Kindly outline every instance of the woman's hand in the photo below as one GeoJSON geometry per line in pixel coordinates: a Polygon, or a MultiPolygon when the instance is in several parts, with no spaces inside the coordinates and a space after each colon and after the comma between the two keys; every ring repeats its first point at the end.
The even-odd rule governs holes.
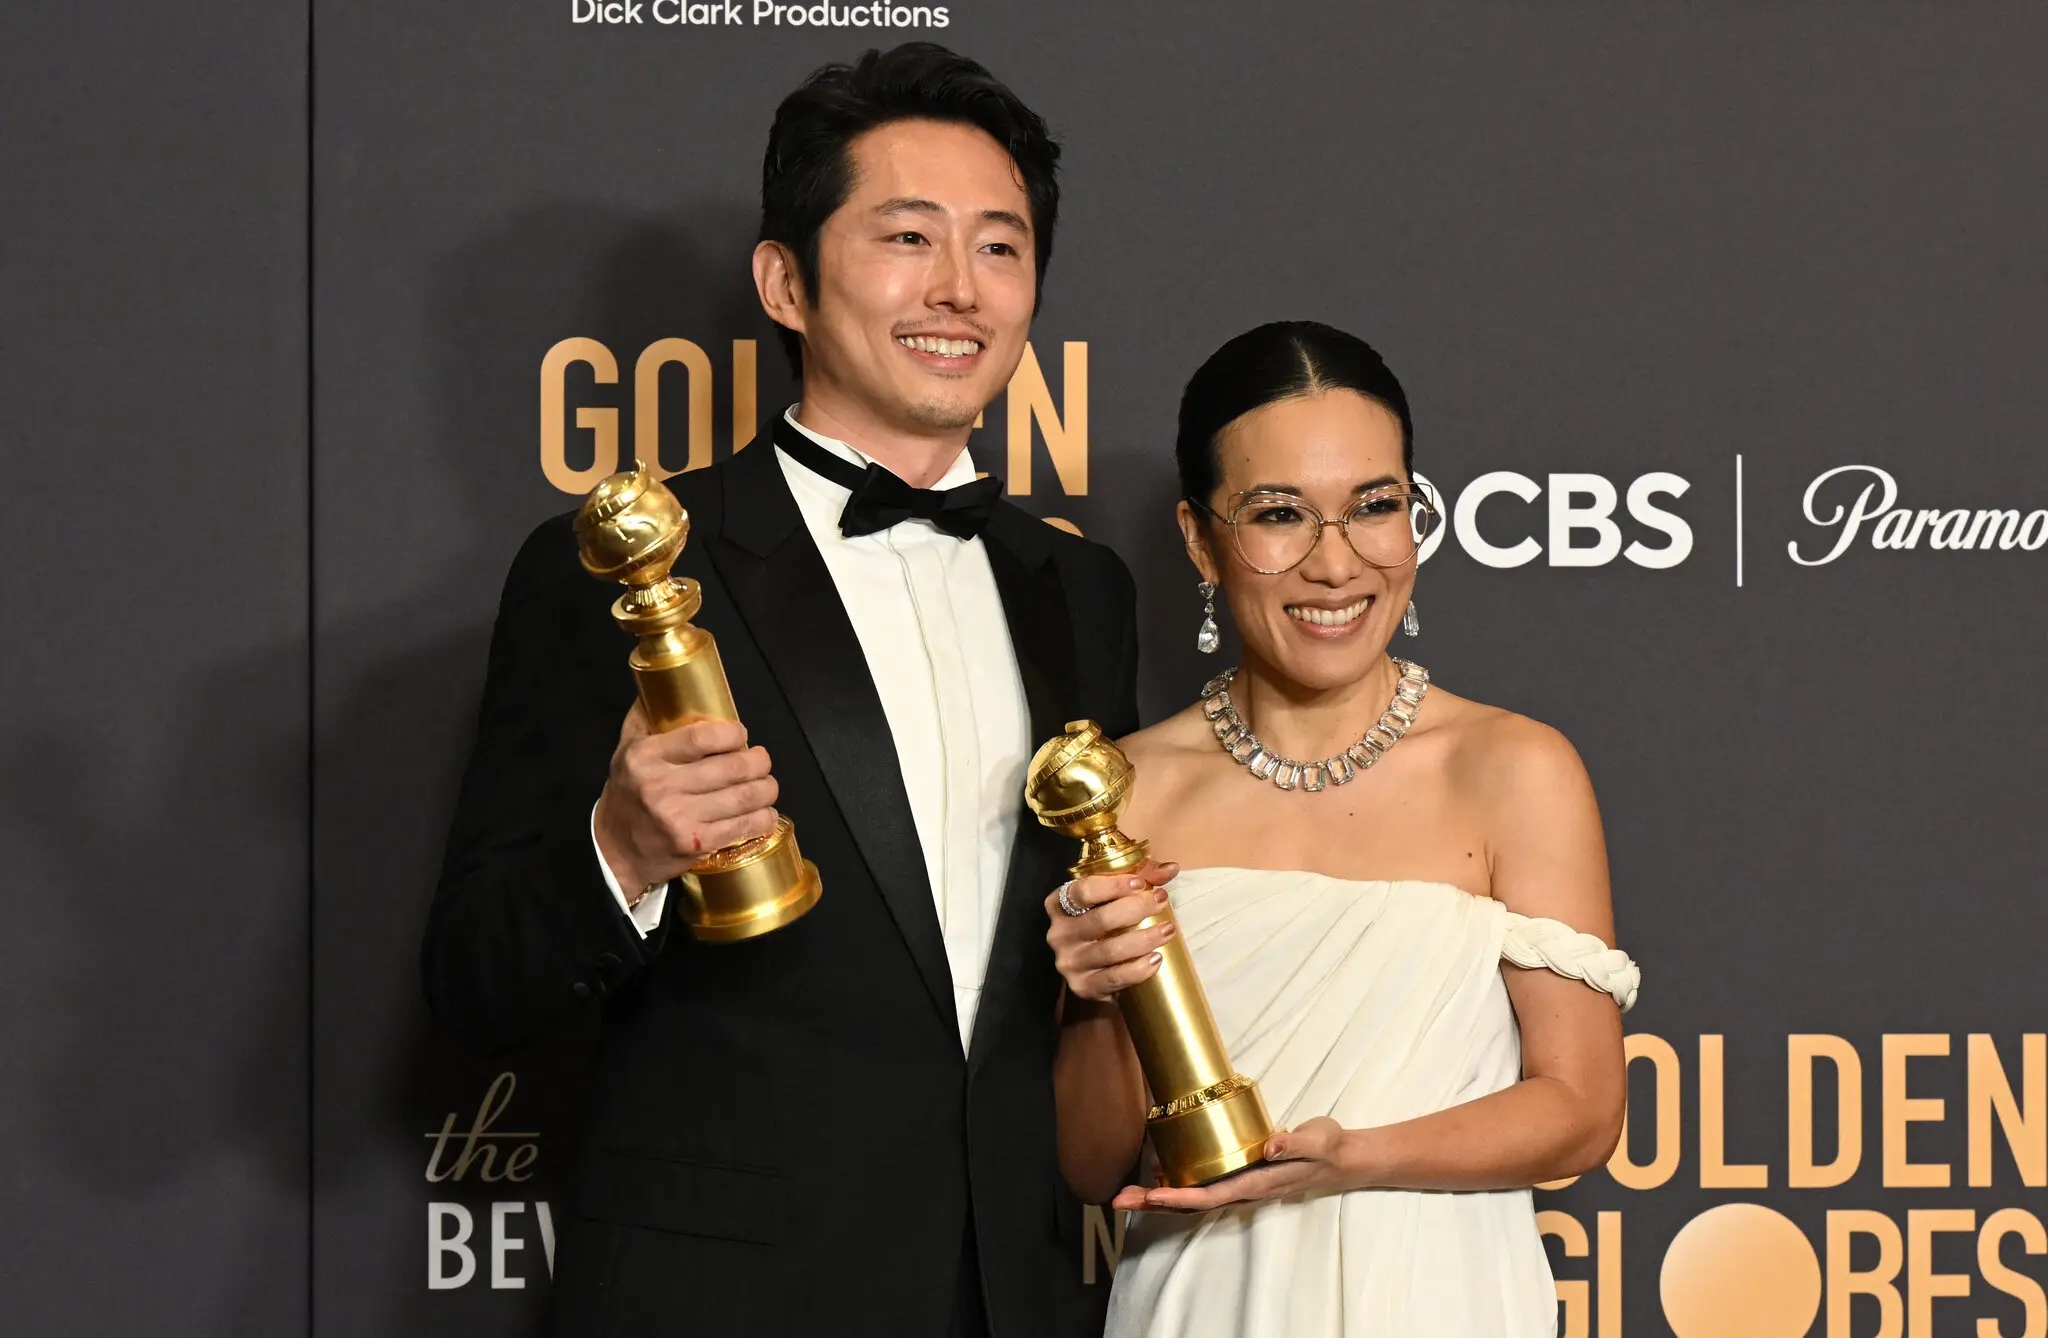
{"type": "Polygon", "coordinates": [[[1365,1179],[1356,1168],[1352,1135],[1329,1117],[1318,1117],[1269,1138],[1264,1151],[1266,1164],[1256,1165],[1205,1186],[1184,1189],[1127,1187],[1117,1194],[1110,1207],[1130,1211],[1204,1212],[1230,1204],[1263,1201],[1297,1194],[1338,1192],[1361,1187],[1365,1179]]]}
{"type": "Polygon", "coordinates": [[[1044,901],[1050,922],[1046,940],[1054,952],[1056,965],[1070,992],[1081,999],[1097,1002],[1111,999],[1116,993],[1151,977],[1160,967],[1159,948],[1178,931],[1171,918],[1141,930],[1131,929],[1143,920],[1169,910],[1170,901],[1163,886],[1178,873],[1178,864],[1149,861],[1132,872],[1079,878],[1066,885],[1068,900],[1085,913],[1071,916],[1061,905],[1057,890],[1044,901]]]}

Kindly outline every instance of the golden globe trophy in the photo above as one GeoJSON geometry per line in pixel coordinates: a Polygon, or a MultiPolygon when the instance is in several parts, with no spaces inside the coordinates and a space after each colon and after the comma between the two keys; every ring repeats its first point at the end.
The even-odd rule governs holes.
{"type": "MultiPolygon", "coordinates": [[[[1177,934],[1164,943],[1160,968],[1152,977],[1119,993],[1116,997],[1154,1102],[1146,1122],[1165,1185],[1181,1188],[1203,1184],[1261,1161],[1265,1142],[1274,1131],[1256,1083],[1234,1071],[1183,938],[1177,934]]],[[[1096,722],[1075,721],[1036,752],[1027,771],[1026,799],[1041,824],[1082,839],[1082,858],[1070,868],[1076,878],[1135,870],[1149,858],[1149,843],[1123,835],[1116,824],[1135,777],[1130,761],[1096,722]]],[[[1132,927],[1142,929],[1174,920],[1171,906],[1132,927]]]]}
{"type": "MultiPolygon", "coordinates": [[[[633,470],[606,477],[587,497],[574,521],[582,564],[592,575],[623,582],[628,588],[611,610],[621,628],[639,639],[629,658],[651,731],[663,732],[703,719],[738,719],[713,636],[690,623],[703,602],[699,582],[670,574],[688,535],[689,517],[674,495],[637,460],[633,470]]],[[[822,887],[816,867],[801,857],[790,819],[780,816],[773,832],[710,852],[682,876],[680,916],[694,938],[718,943],[763,935],[801,917],[818,901],[822,887]]]]}

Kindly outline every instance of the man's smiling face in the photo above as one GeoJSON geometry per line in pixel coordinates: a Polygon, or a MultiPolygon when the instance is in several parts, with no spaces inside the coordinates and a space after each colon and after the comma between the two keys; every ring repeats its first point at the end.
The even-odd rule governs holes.
{"type": "Polygon", "coordinates": [[[853,176],[848,196],[819,232],[817,294],[801,309],[806,397],[826,385],[884,423],[912,431],[965,429],[1006,386],[1022,355],[1036,299],[1035,252],[1028,201],[1017,167],[999,143],[978,128],[924,119],[890,123],[862,135],[848,146],[853,176]]]}

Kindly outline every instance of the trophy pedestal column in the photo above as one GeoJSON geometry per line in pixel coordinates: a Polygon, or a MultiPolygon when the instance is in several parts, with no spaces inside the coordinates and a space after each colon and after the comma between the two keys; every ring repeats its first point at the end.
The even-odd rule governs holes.
{"type": "MultiPolygon", "coordinates": [[[[1166,1184],[1177,1189],[1197,1186],[1258,1163],[1274,1127],[1255,1082],[1237,1073],[1223,1044],[1185,939],[1177,934],[1160,947],[1161,965],[1152,977],[1120,992],[1116,997],[1155,1103],[1145,1123],[1166,1184]]],[[[1113,811],[1077,824],[1073,830],[1083,837],[1083,859],[1071,868],[1076,877],[1125,872],[1142,866],[1149,857],[1149,843],[1128,838],[1115,828],[1113,811]]],[[[1174,921],[1171,905],[1125,932],[1135,932],[1174,921]]]]}
{"type": "MultiPolygon", "coordinates": [[[[638,639],[629,660],[651,733],[662,733],[703,720],[739,719],[714,637],[690,622],[702,606],[702,588],[696,580],[672,575],[671,568],[687,537],[688,517],[674,496],[638,462],[634,470],[605,479],[586,500],[575,523],[584,567],[593,574],[623,581],[629,588],[611,607],[616,623],[638,639]]],[[[821,881],[815,865],[801,857],[790,818],[780,816],[771,833],[709,852],[678,879],[681,894],[673,911],[696,940],[727,943],[767,933],[800,918],[820,900],[821,881]]]]}
{"type": "MultiPolygon", "coordinates": [[[[731,942],[764,934],[799,919],[817,902],[823,889],[816,866],[800,856],[791,819],[779,816],[775,831],[707,854],[679,879],[684,899],[677,912],[693,937],[705,942],[731,942]]],[[[705,719],[739,719],[713,637],[688,621],[701,606],[701,587],[689,578],[672,578],[676,589],[669,602],[650,610],[630,594],[617,600],[613,615],[623,628],[640,635],[629,660],[652,731],[660,733],[705,719]]]]}

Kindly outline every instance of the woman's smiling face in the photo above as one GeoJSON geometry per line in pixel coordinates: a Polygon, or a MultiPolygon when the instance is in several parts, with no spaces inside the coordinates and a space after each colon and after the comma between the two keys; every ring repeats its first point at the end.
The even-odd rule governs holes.
{"type": "MultiPolygon", "coordinates": [[[[1216,514],[1211,518],[1182,505],[1181,518],[1190,553],[1204,577],[1222,587],[1247,652],[1285,679],[1316,692],[1355,684],[1379,663],[1412,593],[1415,576],[1414,556],[1379,551],[1360,529],[1352,538],[1370,550],[1376,562],[1368,562],[1335,524],[1321,527],[1307,556],[1285,571],[1270,575],[1256,568],[1281,565],[1269,554],[1298,552],[1317,516],[1338,522],[1375,490],[1409,483],[1400,420],[1382,404],[1350,390],[1330,390],[1278,400],[1240,416],[1220,433],[1215,446],[1222,482],[1205,504],[1216,514]],[[1239,515],[1238,535],[1226,521],[1250,498],[1261,505],[1239,515]]],[[[1408,533],[1405,509],[1391,521],[1408,533]]]]}

